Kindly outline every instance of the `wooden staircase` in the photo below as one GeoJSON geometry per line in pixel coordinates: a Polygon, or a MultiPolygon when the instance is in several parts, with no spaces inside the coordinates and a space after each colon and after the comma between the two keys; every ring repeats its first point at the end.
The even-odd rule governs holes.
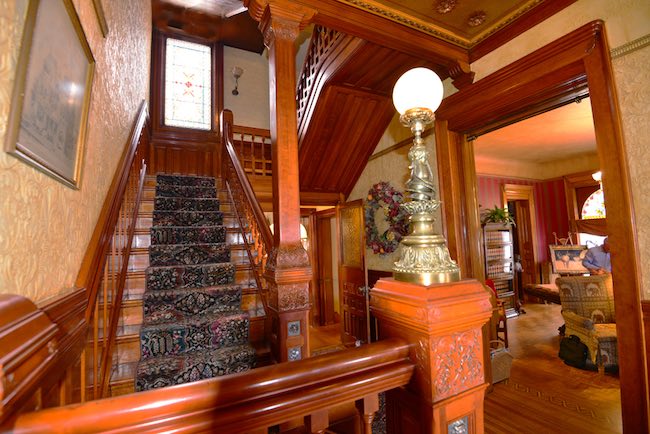
{"type": "MultiPolygon", "coordinates": [[[[145,289],[145,271],[149,265],[150,229],[152,225],[156,177],[147,175],[133,240],[120,315],[115,347],[113,351],[113,364],[109,390],[109,396],[123,395],[135,392],[135,376],[137,364],[140,359],[140,331],[143,321],[143,296],[145,289]]],[[[231,261],[236,264],[235,283],[242,286],[242,309],[250,314],[250,330],[249,341],[256,347],[258,367],[267,365],[271,363],[269,347],[264,343],[264,329],[265,313],[245,247],[243,243],[243,233],[232,210],[231,200],[226,190],[218,187],[218,196],[224,216],[224,224],[227,228],[226,242],[230,244],[231,252],[231,261]]],[[[89,355],[95,340],[91,337],[86,345],[89,355]]],[[[98,344],[101,350],[101,335],[102,331],[100,326],[98,344]]]]}

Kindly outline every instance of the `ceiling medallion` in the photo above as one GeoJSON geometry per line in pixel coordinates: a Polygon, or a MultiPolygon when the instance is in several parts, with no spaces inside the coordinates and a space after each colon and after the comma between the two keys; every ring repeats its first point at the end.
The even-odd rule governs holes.
{"type": "Polygon", "coordinates": [[[441,14],[445,14],[451,12],[455,7],[457,3],[457,0],[438,0],[435,8],[437,12],[441,14]]]}
{"type": "Polygon", "coordinates": [[[485,11],[477,11],[470,15],[467,21],[467,24],[471,27],[475,27],[479,26],[485,22],[487,15],[485,11]]]}

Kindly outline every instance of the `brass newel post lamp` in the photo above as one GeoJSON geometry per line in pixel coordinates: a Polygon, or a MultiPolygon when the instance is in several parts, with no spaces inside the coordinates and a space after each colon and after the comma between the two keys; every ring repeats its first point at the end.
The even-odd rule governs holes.
{"type": "Polygon", "coordinates": [[[411,174],[406,184],[406,191],[410,201],[401,205],[410,216],[411,232],[401,240],[402,247],[399,261],[394,263],[393,272],[396,280],[424,285],[456,281],[460,280],[460,271],[458,266],[450,257],[445,238],[440,234],[436,234],[434,228],[435,214],[441,203],[436,197],[431,167],[429,163],[429,153],[425,146],[421,135],[427,125],[435,119],[434,112],[440,105],[443,95],[443,86],[439,77],[431,70],[424,68],[415,68],[408,71],[399,78],[393,89],[393,102],[400,115],[400,120],[403,125],[409,127],[414,135],[414,140],[408,154],[411,174]]]}

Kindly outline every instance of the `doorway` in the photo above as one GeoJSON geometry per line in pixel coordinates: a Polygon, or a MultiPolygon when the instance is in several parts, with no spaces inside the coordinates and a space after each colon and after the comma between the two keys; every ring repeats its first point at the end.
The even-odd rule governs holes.
{"type": "Polygon", "coordinates": [[[637,245],[635,239],[636,232],[629,188],[630,180],[625,155],[618,105],[613,81],[610,56],[603,22],[595,21],[579,28],[554,42],[446,98],[436,113],[436,136],[438,165],[448,176],[440,176],[440,188],[444,209],[447,238],[451,254],[461,264],[464,275],[484,279],[483,271],[473,149],[469,138],[589,95],[591,100],[598,152],[608,210],[608,229],[613,255],[612,261],[615,298],[617,305],[627,307],[616,311],[616,328],[618,336],[625,337],[618,340],[623,427],[631,431],[648,425],[649,396],[640,298],[641,278],[637,245]]]}

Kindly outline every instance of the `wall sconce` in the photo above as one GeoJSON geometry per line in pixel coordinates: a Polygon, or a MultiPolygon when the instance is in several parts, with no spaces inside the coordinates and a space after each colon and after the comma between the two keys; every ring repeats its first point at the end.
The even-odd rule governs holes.
{"type": "Polygon", "coordinates": [[[239,95],[238,86],[238,82],[239,78],[243,75],[244,70],[240,67],[236,66],[232,68],[232,74],[235,80],[235,87],[232,91],[232,94],[236,96],[239,95]]]}
{"type": "Polygon", "coordinates": [[[409,127],[414,135],[414,140],[408,154],[411,172],[410,177],[406,184],[406,191],[410,201],[401,205],[409,215],[410,233],[402,239],[400,259],[394,263],[393,272],[396,280],[424,285],[457,281],[460,280],[460,268],[450,257],[445,238],[440,234],[434,233],[433,224],[435,220],[434,212],[440,207],[440,201],[436,199],[436,193],[433,182],[433,176],[429,161],[429,153],[425,146],[421,135],[425,127],[435,119],[434,112],[439,106],[443,97],[443,86],[439,77],[431,70],[424,68],[415,68],[408,71],[399,78],[393,89],[393,102],[396,109],[400,114],[400,122],[405,126],[409,127]]]}

